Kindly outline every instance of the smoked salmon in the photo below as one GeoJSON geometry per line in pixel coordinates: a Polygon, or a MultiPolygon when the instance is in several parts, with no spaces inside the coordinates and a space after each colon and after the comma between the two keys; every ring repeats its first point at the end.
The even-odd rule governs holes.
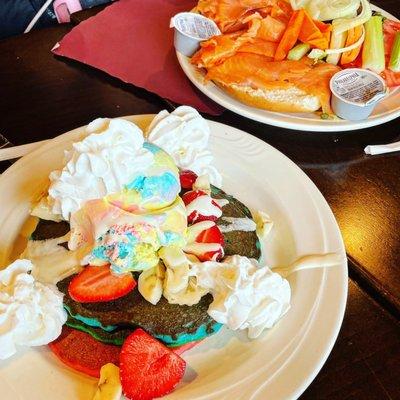
{"type": "Polygon", "coordinates": [[[263,16],[271,11],[273,7],[279,7],[278,3],[282,3],[282,0],[199,0],[196,11],[213,20],[216,22],[222,33],[233,32],[237,30],[243,29],[243,20],[255,12],[259,12],[263,16]]]}
{"type": "Polygon", "coordinates": [[[251,105],[261,107],[273,111],[293,112],[304,111],[315,111],[321,108],[324,113],[331,114],[330,101],[331,94],[329,84],[330,79],[340,68],[336,66],[322,62],[316,63],[306,57],[298,61],[272,61],[267,57],[256,54],[238,52],[220,64],[212,67],[207,70],[206,78],[213,81],[241,100],[247,103],[251,102],[247,95],[251,94],[254,99],[251,105]],[[274,108],[274,102],[269,103],[266,99],[270,95],[278,96],[284,93],[291,93],[297,98],[303,98],[305,106],[293,107],[293,104],[282,101],[279,105],[279,110],[274,108]],[[258,101],[257,97],[263,97],[263,101],[258,101]]]}
{"type": "Polygon", "coordinates": [[[256,13],[246,18],[242,21],[247,24],[247,29],[233,33],[215,36],[201,44],[200,50],[192,57],[191,62],[198,67],[203,68],[208,68],[221,63],[238,52],[244,52],[258,54],[273,58],[280,39],[285,29],[286,25],[280,21],[268,16],[263,19],[260,14],[256,13]],[[267,28],[271,24],[278,28],[273,32],[267,28]]]}

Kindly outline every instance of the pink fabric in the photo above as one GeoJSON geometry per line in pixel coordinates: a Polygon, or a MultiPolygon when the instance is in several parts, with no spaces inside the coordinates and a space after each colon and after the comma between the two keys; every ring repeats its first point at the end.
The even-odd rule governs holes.
{"type": "Polygon", "coordinates": [[[128,83],[144,88],[176,103],[190,105],[203,112],[215,115],[221,114],[223,109],[198,91],[190,82],[183,72],[178,63],[173,45],[173,30],[169,28],[170,18],[177,13],[193,8],[197,1],[191,0],[119,0],[95,16],[81,23],[65,36],[59,44],[52,49],[55,54],[71,58],[100,69],[128,83]]]}

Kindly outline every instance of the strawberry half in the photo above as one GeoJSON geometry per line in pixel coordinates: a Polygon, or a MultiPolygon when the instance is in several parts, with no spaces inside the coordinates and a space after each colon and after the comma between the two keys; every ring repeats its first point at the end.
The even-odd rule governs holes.
{"type": "Polygon", "coordinates": [[[180,171],[179,178],[180,176],[180,182],[182,189],[191,190],[193,185],[198,177],[197,174],[192,171],[188,170],[182,170],[184,171],[180,171]]]}
{"type": "Polygon", "coordinates": [[[116,275],[111,272],[109,265],[103,266],[87,266],[77,275],[71,281],[68,289],[70,297],[74,300],[81,303],[98,302],[104,302],[114,300],[124,296],[136,287],[136,282],[131,273],[120,275],[116,275]]]}
{"type": "Polygon", "coordinates": [[[220,206],[205,192],[201,190],[193,190],[183,194],[182,199],[189,213],[188,216],[188,223],[190,224],[207,220],[216,221],[222,214],[222,210],[220,206]],[[195,209],[192,211],[189,210],[191,209],[190,205],[193,201],[202,196],[207,197],[206,206],[209,212],[207,213],[212,215],[203,215],[201,209],[195,209]]]}
{"type": "Polygon", "coordinates": [[[120,377],[124,396],[129,400],[148,400],[162,396],[172,391],[182,378],[184,374],[186,366],[186,362],[171,350],[158,341],[141,329],[137,329],[126,339],[122,347],[120,355],[120,377]]]}
{"type": "Polygon", "coordinates": [[[196,254],[197,256],[202,262],[207,261],[219,261],[223,258],[224,254],[223,249],[224,242],[224,238],[220,230],[217,225],[212,226],[212,227],[202,231],[196,238],[195,241],[197,243],[214,243],[220,245],[220,249],[216,251],[212,251],[206,252],[202,254],[196,254]]]}

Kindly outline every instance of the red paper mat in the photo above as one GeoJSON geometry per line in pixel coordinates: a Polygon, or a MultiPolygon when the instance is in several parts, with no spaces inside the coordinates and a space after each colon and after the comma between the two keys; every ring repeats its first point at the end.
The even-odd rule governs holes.
{"type": "Polygon", "coordinates": [[[191,105],[200,111],[215,115],[221,114],[223,109],[194,88],[179,66],[173,45],[173,30],[169,28],[170,18],[178,12],[190,10],[197,3],[192,0],[120,0],[93,17],[81,23],[65,36],[59,44],[52,50],[55,54],[71,58],[102,70],[123,81],[144,88],[176,103],[191,105]]]}

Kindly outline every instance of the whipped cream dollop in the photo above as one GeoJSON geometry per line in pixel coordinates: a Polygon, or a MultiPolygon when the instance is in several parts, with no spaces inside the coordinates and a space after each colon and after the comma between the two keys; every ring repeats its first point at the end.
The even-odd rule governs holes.
{"type": "Polygon", "coordinates": [[[86,129],[89,135],[80,142],[73,144],[73,150],[65,152],[65,165],[63,169],[54,171],[49,176],[51,183],[49,189],[49,197],[52,204],[52,213],[61,215],[66,220],[88,200],[102,198],[109,194],[119,192],[137,176],[143,174],[153,161],[153,154],[147,149],[143,147],[144,139],[142,131],[134,124],[123,119],[110,119],[99,118],[90,123],[86,129]]]}
{"type": "Polygon", "coordinates": [[[33,267],[32,263],[28,260],[17,260],[5,269],[0,271],[0,359],[5,359],[15,354],[18,346],[34,346],[45,345],[56,339],[61,333],[62,325],[67,321],[67,315],[63,307],[63,296],[54,285],[38,283],[30,273],[33,267]]]}
{"type": "Polygon", "coordinates": [[[256,260],[245,257],[235,255],[226,258],[222,263],[214,262],[192,263],[190,274],[197,277],[197,285],[208,290],[213,296],[213,302],[209,305],[208,314],[216,321],[226,325],[233,330],[248,329],[248,338],[257,338],[263,330],[271,328],[290,309],[291,290],[288,281],[272,271],[266,266],[259,266],[256,260]]]}
{"type": "Polygon", "coordinates": [[[184,170],[190,170],[199,175],[209,174],[210,182],[216,186],[221,187],[222,181],[222,177],[216,168],[212,165],[213,161],[213,154],[208,150],[210,131],[207,121],[193,108],[188,106],[180,106],[171,113],[165,110],[161,111],[153,120],[149,126],[146,133],[147,139],[163,149],[172,156],[178,167],[184,170]]]}

